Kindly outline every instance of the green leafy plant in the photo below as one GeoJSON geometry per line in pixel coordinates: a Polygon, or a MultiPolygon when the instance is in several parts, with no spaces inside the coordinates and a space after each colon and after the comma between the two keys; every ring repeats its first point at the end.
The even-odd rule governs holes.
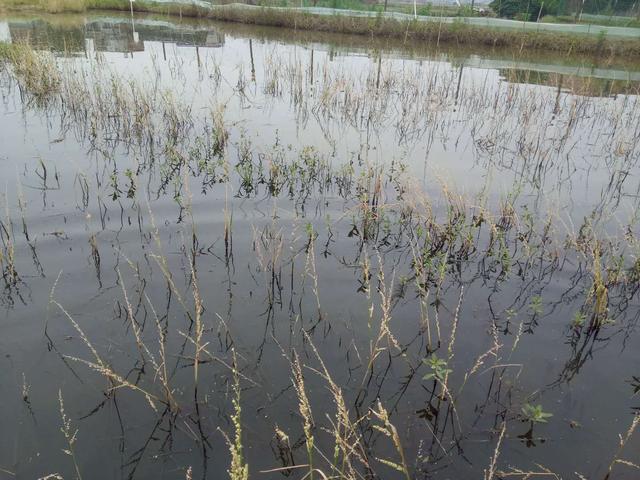
{"type": "Polygon", "coordinates": [[[542,298],[539,296],[533,296],[529,305],[529,309],[533,315],[538,315],[538,316],[543,314],[543,307],[542,298]]]}
{"type": "Polygon", "coordinates": [[[428,358],[423,359],[423,362],[429,367],[431,371],[423,376],[423,380],[429,380],[434,379],[442,382],[447,375],[453,371],[448,368],[447,361],[443,359],[438,358],[436,354],[433,354],[428,358]]]}
{"type": "Polygon", "coordinates": [[[527,403],[525,403],[521,410],[524,420],[533,423],[547,423],[548,418],[552,417],[553,414],[544,411],[541,405],[534,405],[527,403]]]}
{"type": "Polygon", "coordinates": [[[583,327],[586,321],[586,317],[584,313],[580,311],[579,311],[577,312],[576,312],[572,320],[571,324],[573,328],[578,328],[583,327]]]}
{"type": "Polygon", "coordinates": [[[431,4],[428,4],[417,7],[417,15],[422,16],[428,16],[432,15],[433,10],[431,4]]]}

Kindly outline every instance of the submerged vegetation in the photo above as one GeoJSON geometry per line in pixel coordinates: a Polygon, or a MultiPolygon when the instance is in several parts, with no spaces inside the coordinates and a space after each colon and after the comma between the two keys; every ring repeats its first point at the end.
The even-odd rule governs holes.
{"type": "MultiPolygon", "coordinates": [[[[547,440],[541,430],[578,412],[554,413],[544,396],[552,396],[579,376],[607,342],[621,337],[630,342],[637,322],[640,281],[637,186],[630,179],[640,160],[640,96],[601,99],[567,93],[563,78],[551,89],[492,80],[488,72],[463,78],[463,72],[438,62],[399,65],[379,55],[357,70],[306,51],[288,55],[269,48],[258,66],[250,43],[250,56],[225,69],[220,58],[196,53],[197,97],[190,97],[184,58],[152,56],[141,78],[114,67],[100,53],[84,59],[64,59],[20,45],[0,44],[0,90],[7,105],[19,104],[23,117],[41,119],[56,135],[47,143],[76,145],[90,159],[73,173],[69,235],[79,236],[101,294],[80,307],[61,292],[70,279],[38,257],[33,231],[23,214],[24,200],[13,212],[5,198],[6,214],[1,223],[4,305],[19,306],[34,268],[48,278],[46,346],[79,391],[89,384],[95,407],[75,404],[81,418],[70,417],[68,389],[57,388],[66,464],[52,465],[44,478],[92,476],[81,456],[90,433],[76,424],[105,414],[117,419],[121,470],[130,478],[152,473],[154,463],[168,457],[172,471],[184,478],[218,478],[221,451],[228,452],[226,472],[230,480],[282,476],[304,479],[425,478],[562,478],[527,448],[547,440]],[[437,173],[421,183],[408,158],[423,145],[426,159],[466,140],[474,162],[485,171],[469,194],[437,173]],[[260,100],[264,115],[281,102],[302,129],[315,121],[329,148],[282,142],[278,130],[257,137],[240,113],[260,100]],[[530,343],[552,327],[561,346],[551,380],[535,378],[545,366],[530,343]],[[603,162],[606,177],[597,193],[581,204],[571,194],[581,172],[597,171],[603,162]],[[338,145],[345,130],[357,138],[347,157],[338,145]],[[512,182],[495,189],[492,176],[502,173],[512,182]],[[524,455],[508,455],[523,444],[527,465],[516,464],[524,455]],[[108,290],[106,310],[93,308],[108,290]],[[385,150],[381,138],[393,138],[393,149],[385,150]],[[371,153],[397,152],[380,160],[371,153]]],[[[228,20],[290,26],[478,42],[478,32],[450,27],[337,17],[228,9],[217,14],[228,20]]],[[[574,451],[576,479],[639,469],[633,448],[640,414],[625,412],[618,430],[596,446],[604,472],[583,462],[595,452],[574,451]]],[[[44,205],[60,186],[60,174],[42,159],[35,174],[44,205]]],[[[552,40],[523,34],[521,44],[552,40]]],[[[591,48],[582,38],[571,50],[591,48]]],[[[67,233],[55,230],[59,242],[67,233]]]]}

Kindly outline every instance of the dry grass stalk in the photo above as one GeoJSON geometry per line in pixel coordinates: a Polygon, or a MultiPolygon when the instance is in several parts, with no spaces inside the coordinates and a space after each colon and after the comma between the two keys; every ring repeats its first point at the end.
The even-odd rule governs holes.
{"type": "Polygon", "coordinates": [[[77,480],[81,480],[82,478],[75,454],[75,446],[77,439],[78,429],[74,429],[71,422],[65,411],[62,390],[59,390],[58,394],[60,417],[61,415],[62,425],[60,429],[63,434],[67,443],[67,449],[63,450],[63,452],[71,457],[74,467],[76,478],[77,480]]]}
{"type": "Polygon", "coordinates": [[[299,358],[296,352],[293,353],[292,367],[293,383],[298,399],[298,404],[299,412],[303,419],[303,429],[305,437],[305,443],[307,454],[309,470],[309,480],[313,480],[314,471],[313,460],[313,454],[315,441],[313,431],[315,426],[310,403],[306,392],[302,370],[299,358]]]}

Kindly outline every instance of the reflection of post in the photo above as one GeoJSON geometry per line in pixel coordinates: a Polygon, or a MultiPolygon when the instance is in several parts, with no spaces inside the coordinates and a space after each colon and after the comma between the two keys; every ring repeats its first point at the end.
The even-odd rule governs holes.
{"type": "Polygon", "coordinates": [[[381,52],[379,53],[378,62],[377,76],[376,85],[376,90],[379,89],[380,80],[381,74],[381,52]]]}
{"type": "Polygon", "coordinates": [[[197,63],[199,70],[201,66],[201,61],[199,53],[199,48],[197,44],[195,47],[196,51],[197,63]]]}
{"type": "Polygon", "coordinates": [[[310,67],[310,81],[312,85],[314,82],[314,51],[312,48],[311,52],[310,67]]]}
{"type": "Polygon", "coordinates": [[[255,70],[253,52],[252,43],[252,39],[249,39],[249,48],[251,67],[251,78],[255,83],[255,70]]]}
{"type": "Polygon", "coordinates": [[[574,22],[574,23],[578,23],[581,19],[584,6],[585,0],[582,0],[582,2],[578,9],[578,7],[576,7],[575,15],[574,22]]]}
{"type": "Polygon", "coordinates": [[[453,102],[457,105],[461,83],[462,76],[463,72],[464,64],[462,63],[460,67],[460,70],[458,80],[455,97],[455,102],[453,102]]]}
{"type": "Polygon", "coordinates": [[[563,75],[561,73],[558,80],[558,82],[557,91],[553,113],[558,114],[560,110],[560,99],[562,88],[563,79],[563,75]]]}
{"type": "Polygon", "coordinates": [[[11,35],[8,22],[4,21],[0,22],[0,42],[12,43],[11,42],[11,35]]]}
{"type": "Polygon", "coordinates": [[[606,80],[606,84],[602,89],[603,93],[607,87],[608,86],[609,87],[608,89],[609,91],[607,95],[608,97],[612,97],[614,96],[613,91],[614,86],[616,81],[610,79],[606,80]]]}
{"type": "Polygon", "coordinates": [[[540,20],[544,5],[544,1],[542,1],[537,18],[536,22],[539,23],[540,21],[540,20]]]}
{"type": "Polygon", "coordinates": [[[166,46],[164,41],[162,42],[163,56],[165,63],[167,59],[166,52],[166,46]]]}
{"type": "Polygon", "coordinates": [[[86,38],[85,41],[85,46],[86,58],[90,58],[96,53],[94,39],[92,38],[86,38]]]}
{"type": "Polygon", "coordinates": [[[130,0],[130,7],[131,17],[132,31],[133,43],[138,43],[139,42],[139,38],[138,34],[135,29],[134,14],[133,4],[135,0],[130,0]]]}

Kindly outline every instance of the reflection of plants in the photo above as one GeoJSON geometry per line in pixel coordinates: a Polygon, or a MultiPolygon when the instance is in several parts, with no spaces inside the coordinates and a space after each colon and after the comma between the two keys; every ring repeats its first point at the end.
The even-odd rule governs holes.
{"type": "Polygon", "coordinates": [[[597,48],[599,51],[603,49],[605,44],[606,38],[606,30],[603,29],[598,33],[597,38],[597,48]]]}
{"type": "Polygon", "coordinates": [[[443,382],[445,377],[453,371],[447,367],[447,361],[443,359],[438,358],[436,354],[432,354],[431,357],[424,359],[423,362],[430,368],[431,372],[423,376],[423,379],[426,380],[434,379],[443,382]]]}
{"type": "Polygon", "coordinates": [[[127,198],[135,198],[136,186],[134,178],[134,172],[130,169],[126,169],[124,173],[124,174],[127,178],[129,181],[129,185],[127,191],[127,198]]]}
{"type": "Polygon", "coordinates": [[[118,182],[118,178],[117,173],[114,169],[114,171],[110,176],[110,184],[112,191],[111,197],[114,202],[116,200],[121,196],[122,192],[119,187],[118,182]]]}
{"type": "Polygon", "coordinates": [[[418,9],[417,10],[417,15],[424,16],[430,16],[432,13],[432,5],[428,4],[416,8],[418,9]]]}
{"type": "Polygon", "coordinates": [[[528,403],[525,403],[521,410],[524,420],[533,423],[547,423],[547,419],[553,416],[553,414],[543,411],[542,405],[532,405],[528,403]]]}
{"type": "Polygon", "coordinates": [[[640,393],[640,376],[632,376],[632,378],[629,382],[633,390],[633,394],[634,396],[640,393]]]}

